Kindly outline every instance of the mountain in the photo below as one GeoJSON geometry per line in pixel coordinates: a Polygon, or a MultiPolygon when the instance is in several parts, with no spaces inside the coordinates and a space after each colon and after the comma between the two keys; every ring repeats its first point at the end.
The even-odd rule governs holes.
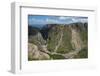
{"type": "MultiPolygon", "coordinates": [[[[68,59],[73,58],[87,58],[88,50],[87,51],[88,47],[88,23],[73,23],[69,24],[48,24],[44,26],[40,29],[41,28],[31,27],[33,26],[28,26],[28,45],[29,43],[28,47],[30,47],[32,49],[31,52],[35,50],[35,52],[39,51],[38,55],[40,54],[41,55],[45,53],[46,54],[45,58],[44,58],[40,56],[38,56],[39,57],[35,59],[34,57],[35,53],[31,54],[33,55],[33,59],[29,54],[29,60],[38,60],[53,59],[65,59],[70,58],[68,59]],[[38,50],[34,49],[33,45],[34,46],[38,48],[38,50]],[[31,47],[30,45],[31,43],[31,47]]],[[[27,50],[30,51],[30,49],[27,50]]]]}

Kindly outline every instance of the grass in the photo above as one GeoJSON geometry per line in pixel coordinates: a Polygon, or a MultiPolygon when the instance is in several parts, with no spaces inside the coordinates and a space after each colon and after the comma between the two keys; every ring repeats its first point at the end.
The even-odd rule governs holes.
{"type": "Polygon", "coordinates": [[[54,55],[50,55],[51,59],[55,59],[53,60],[58,59],[65,59],[65,57],[61,55],[53,54],[54,55]]]}
{"type": "Polygon", "coordinates": [[[70,30],[66,29],[68,30],[64,30],[63,40],[60,47],[59,47],[57,52],[59,53],[63,53],[62,54],[70,52],[72,49],[73,51],[73,48],[71,42],[71,34],[70,30]]]}
{"type": "Polygon", "coordinates": [[[82,49],[75,57],[76,58],[88,58],[88,49],[86,48],[82,49]]]}
{"type": "Polygon", "coordinates": [[[80,36],[84,44],[87,45],[88,39],[88,31],[80,31],[80,36]]]}
{"type": "MultiPolygon", "coordinates": [[[[55,48],[55,47],[57,44],[60,37],[60,34],[56,31],[51,31],[49,35],[51,38],[47,40],[47,41],[48,46],[47,47],[49,51],[53,52],[55,48]]],[[[56,30],[57,30],[57,29],[56,28],[56,30]]]]}

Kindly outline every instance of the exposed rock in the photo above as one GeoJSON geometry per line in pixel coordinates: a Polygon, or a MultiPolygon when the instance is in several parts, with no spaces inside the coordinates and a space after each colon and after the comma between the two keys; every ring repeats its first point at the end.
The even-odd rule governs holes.
{"type": "Polygon", "coordinates": [[[82,48],[82,41],[79,34],[76,29],[71,29],[72,33],[72,37],[71,41],[72,45],[75,50],[81,50],[82,48]]]}
{"type": "Polygon", "coordinates": [[[50,59],[50,57],[47,53],[43,52],[38,49],[38,46],[35,45],[31,43],[28,43],[28,56],[29,58],[27,59],[32,60],[38,60],[36,59],[41,60],[46,59],[44,60],[49,59],[50,59]]]}

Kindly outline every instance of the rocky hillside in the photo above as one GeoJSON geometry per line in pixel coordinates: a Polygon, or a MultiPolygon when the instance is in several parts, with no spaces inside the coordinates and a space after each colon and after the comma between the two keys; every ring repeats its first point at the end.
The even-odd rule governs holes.
{"type": "Polygon", "coordinates": [[[88,54],[88,42],[87,44],[88,40],[88,24],[86,23],[74,23],[72,24],[50,24],[46,25],[40,29],[41,28],[37,28],[30,26],[28,26],[28,59],[31,60],[43,60],[58,59],[62,59],[79,58],[87,58],[88,54]]]}

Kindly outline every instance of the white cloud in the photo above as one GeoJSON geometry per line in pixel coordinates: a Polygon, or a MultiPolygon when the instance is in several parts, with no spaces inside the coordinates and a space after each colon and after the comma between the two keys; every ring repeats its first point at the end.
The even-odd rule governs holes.
{"type": "Polygon", "coordinates": [[[78,19],[72,18],[72,20],[71,18],[72,22],[78,22],[78,19]]]}
{"type": "Polygon", "coordinates": [[[30,18],[29,20],[29,24],[54,24],[52,23],[57,24],[55,23],[59,24],[57,23],[62,24],[66,24],[78,22],[84,22],[82,23],[87,22],[89,21],[87,21],[88,19],[87,18],[77,17],[72,17],[68,16],[68,17],[61,16],[57,18],[50,18],[42,19],[30,18]]]}
{"type": "Polygon", "coordinates": [[[87,22],[89,21],[86,19],[80,19],[80,22],[84,22],[82,23],[87,22]]]}
{"type": "Polygon", "coordinates": [[[33,18],[31,19],[29,19],[29,23],[32,24],[40,24],[40,23],[44,24],[45,22],[45,21],[41,19],[37,19],[33,18]]]}
{"type": "Polygon", "coordinates": [[[43,22],[43,20],[39,19],[32,18],[32,21],[35,22],[35,21],[38,22],[43,22]]]}
{"type": "Polygon", "coordinates": [[[56,19],[51,19],[47,18],[46,21],[46,23],[58,23],[60,22],[56,19]]]}
{"type": "Polygon", "coordinates": [[[64,20],[66,19],[66,17],[60,16],[59,19],[64,20]]]}
{"type": "Polygon", "coordinates": [[[75,17],[77,18],[72,18],[72,22],[83,22],[81,23],[87,22],[87,18],[79,18],[75,17]]]}

